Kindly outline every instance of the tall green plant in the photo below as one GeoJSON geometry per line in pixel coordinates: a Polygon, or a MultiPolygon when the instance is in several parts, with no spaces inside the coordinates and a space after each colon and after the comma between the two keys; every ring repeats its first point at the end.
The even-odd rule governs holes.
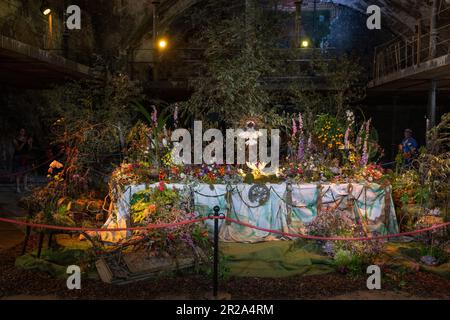
{"type": "MultiPolygon", "coordinates": [[[[197,19],[205,22],[204,31],[192,40],[192,45],[198,47],[205,48],[205,61],[204,65],[205,73],[202,77],[194,81],[194,92],[189,100],[178,104],[180,111],[180,118],[185,120],[187,125],[193,120],[201,120],[213,126],[224,125],[230,126],[235,124],[244,117],[261,116],[271,123],[277,123],[283,122],[273,111],[277,109],[271,99],[271,94],[265,79],[278,69],[280,61],[273,57],[277,45],[279,29],[281,19],[277,20],[272,11],[268,12],[259,6],[243,5],[247,3],[235,1],[224,7],[233,6],[234,12],[226,10],[220,14],[207,5],[204,11],[196,14],[197,19]]],[[[221,1],[214,1],[215,5],[221,1]]]]}
{"type": "Polygon", "coordinates": [[[86,80],[70,83],[53,88],[45,93],[46,104],[42,106],[41,112],[53,136],[53,144],[64,147],[66,167],[71,166],[67,171],[70,175],[69,179],[73,176],[89,176],[85,172],[108,172],[110,163],[104,160],[114,154],[121,155],[125,148],[125,137],[136,116],[136,112],[132,105],[132,101],[140,98],[141,92],[138,86],[122,74],[111,78],[106,81],[86,80]]]}
{"type": "MultiPolygon", "coordinates": [[[[166,109],[159,114],[152,115],[148,111],[141,103],[135,102],[134,104],[137,111],[141,113],[145,118],[149,124],[151,129],[151,135],[149,138],[150,143],[150,147],[155,150],[152,161],[159,171],[161,159],[164,155],[161,150],[164,146],[162,143],[162,139],[169,137],[165,137],[165,131],[168,120],[170,116],[166,109]]],[[[153,106],[154,110],[153,112],[157,113],[156,107],[153,106]]]]}

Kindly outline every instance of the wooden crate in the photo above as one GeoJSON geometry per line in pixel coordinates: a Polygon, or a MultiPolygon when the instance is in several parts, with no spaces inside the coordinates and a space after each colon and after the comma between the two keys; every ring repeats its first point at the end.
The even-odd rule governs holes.
{"type": "Polygon", "coordinates": [[[192,254],[176,257],[153,257],[141,252],[136,252],[124,254],[108,255],[96,261],[96,267],[100,278],[103,282],[111,284],[125,284],[152,278],[159,274],[172,272],[177,270],[181,270],[193,267],[205,260],[206,255],[198,247],[192,254]]]}

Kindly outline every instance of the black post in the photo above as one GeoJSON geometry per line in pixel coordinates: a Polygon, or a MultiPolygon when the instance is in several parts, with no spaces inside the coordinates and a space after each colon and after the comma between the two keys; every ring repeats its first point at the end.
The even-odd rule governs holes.
{"type": "Polygon", "coordinates": [[[45,235],[43,231],[42,230],[39,234],[39,240],[38,247],[37,258],[40,258],[41,257],[41,253],[43,244],[44,237],[45,235]]]}
{"type": "Polygon", "coordinates": [[[52,247],[53,233],[52,231],[49,231],[48,237],[48,241],[47,248],[50,249],[52,247]]]}
{"type": "Polygon", "coordinates": [[[220,214],[219,216],[220,207],[218,206],[213,207],[214,213],[214,253],[213,286],[213,296],[216,300],[218,296],[218,265],[219,253],[218,254],[219,247],[218,249],[219,241],[219,224],[218,226],[220,214]]]}
{"type": "Polygon", "coordinates": [[[31,232],[31,228],[32,227],[28,226],[26,228],[26,233],[24,241],[22,250],[22,254],[20,255],[24,255],[26,252],[26,250],[28,243],[31,232]]]}

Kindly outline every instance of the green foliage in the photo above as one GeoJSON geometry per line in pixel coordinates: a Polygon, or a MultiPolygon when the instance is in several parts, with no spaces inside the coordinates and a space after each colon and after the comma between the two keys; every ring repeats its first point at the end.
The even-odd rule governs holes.
{"type": "MultiPolygon", "coordinates": [[[[294,105],[296,110],[305,114],[306,122],[312,123],[316,114],[323,113],[335,114],[339,119],[343,119],[345,115],[345,111],[351,108],[364,99],[365,95],[364,82],[362,78],[363,70],[357,61],[352,57],[344,56],[333,59],[329,59],[321,53],[316,53],[313,57],[312,73],[316,76],[320,76],[321,81],[312,81],[307,77],[303,77],[290,87],[290,100],[294,105]],[[324,86],[328,90],[321,90],[324,86]]],[[[312,131],[312,127],[307,129],[312,131]]]]}
{"type": "MultiPolygon", "coordinates": [[[[365,95],[362,77],[363,71],[354,58],[344,57],[329,60],[328,53],[308,50],[286,49],[288,40],[285,33],[287,21],[294,18],[292,13],[275,9],[278,5],[276,1],[256,5],[253,1],[236,1],[214,0],[200,5],[190,12],[192,29],[198,31],[190,33],[187,47],[206,48],[203,57],[205,63],[200,63],[196,70],[201,76],[192,82],[194,92],[187,102],[177,102],[180,112],[180,119],[186,122],[181,124],[189,127],[193,120],[201,120],[209,126],[218,127],[233,126],[242,119],[257,116],[264,119],[264,125],[285,129],[290,125],[285,111],[303,112],[305,117],[306,130],[313,130],[315,114],[324,113],[332,113],[343,119],[345,110],[359,102],[365,95]],[[285,87],[287,82],[292,84],[287,92],[274,90],[280,83],[285,87]],[[296,62],[305,60],[310,62],[308,66],[296,62]]],[[[320,26],[323,38],[328,32],[328,23],[320,26]]]]}
{"type": "Polygon", "coordinates": [[[405,194],[401,196],[400,201],[403,205],[409,204],[408,203],[410,200],[408,195],[406,194],[405,194]]]}
{"type": "MultiPolygon", "coordinates": [[[[263,64],[255,55],[251,49],[247,47],[239,56],[221,61],[213,61],[209,63],[208,79],[195,81],[195,91],[190,99],[186,102],[179,104],[182,118],[187,118],[184,116],[191,115],[195,119],[216,125],[219,123],[219,119],[228,125],[232,125],[237,119],[241,119],[243,115],[251,116],[256,115],[265,114],[265,108],[269,103],[269,96],[263,89],[259,81],[262,74],[262,69],[263,64]]],[[[209,59],[216,59],[212,57],[209,59]]]]}
{"type": "MultiPolygon", "coordinates": [[[[228,262],[230,259],[230,257],[220,252],[219,251],[219,256],[218,267],[219,265],[218,276],[219,280],[224,281],[228,280],[230,278],[231,270],[229,266],[228,267],[228,262]]],[[[208,277],[212,277],[213,275],[213,263],[214,261],[213,250],[210,250],[211,254],[208,257],[208,262],[205,264],[203,264],[202,270],[208,277]]]]}
{"type": "Polygon", "coordinates": [[[450,153],[448,150],[450,123],[450,113],[443,115],[441,122],[427,133],[428,137],[428,142],[427,147],[421,147],[418,157],[413,160],[410,166],[405,166],[401,151],[396,158],[396,173],[392,175],[392,180],[394,199],[397,205],[409,203],[418,205],[424,208],[448,208],[449,200],[448,183],[448,179],[450,175],[450,153]]]}
{"type": "Polygon", "coordinates": [[[441,118],[440,123],[433,128],[427,133],[428,143],[427,147],[429,152],[435,155],[439,153],[449,153],[450,149],[450,113],[445,113],[441,118]]]}
{"type": "MultiPolygon", "coordinates": [[[[157,188],[150,188],[134,194],[131,200],[131,219],[134,225],[145,226],[151,224],[172,224],[194,219],[197,216],[188,209],[190,203],[189,198],[191,196],[175,189],[169,189],[161,182],[157,188]]],[[[194,250],[195,247],[209,248],[208,232],[203,225],[195,224],[185,224],[174,228],[153,229],[146,231],[137,231],[135,235],[141,235],[148,244],[148,250],[153,254],[159,254],[168,255],[194,250]]]]}
{"type": "Polygon", "coordinates": [[[430,196],[430,187],[426,185],[418,185],[414,194],[414,200],[416,203],[423,204],[428,203],[430,196]]]}
{"type": "MultiPolygon", "coordinates": [[[[243,117],[262,116],[266,123],[279,125],[284,122],[274,110],[269,92],[262,81],[263,77],[270,75],[275,71],[279,59],[272,59],[271,52],[276,47],[275,40],[276,29],[280,22],[274,18],[258,6],[250,9],[251,21],[242,2],[235,5],[242,5],[242,9],[237,13],[228,15],[227,9],[219,13],[214,10],[213,6],[206,6],[205,10],[195,14],[202,23],[203,32],[200,32],[198,37],[192,39],[192,44],[202,48],[206,47],[205,56],[206,62],[203,66],[205,74],[194,83],[195,92],[187,102],[179,103],[181,119],[185,119],[187,124],[194,119],[201,120],[211,125],[233,125],[243,117]],[[215,13],[219,14],[217,19],[212,19],[215,13]]],[[[231,5],[227,2],[223,7],[227,8],[231,5]]],[[[217,1],[215,1],[214,7],[218,6],[217,1]]]]}
{"type": "Polygon", "coordinates": [[[151,219],[154,219],[159,215],[165,214],[167,209],[175,206],[179,206],[180,202],[180,198],[178,194],[175,190],[171,189],[164,188],[163,190],[156,188],[158,189],[150,189],[141,191],[133,195],[131,202],[131,210],[133,213],[132,217],[134,223],[141,224],[148,220],[151,214],[155,216],[151,219]]]}
{"type": "Polygon", "coordinates": [[[450,259],[450,255],[445,249],[443,246],[423,246],[420,248],[420,252],[421,256],[430,256],[434,257],[437,261],[438,264],[442,264],[447,263],[450,259]]]}
{"type": "Polygon", "coordinates": [[[337,150],[343,143],[343,139],[345,131],[344,125],[335,117],[329,114],[320,114],[314,122],[314,132],[318,139],[318,143],[322,144],[326,149],[337,151],[337,150]]]}
{"type": "Polygon", "coordinates": [[[48,104],[46,110],[42,110],[54,136],[54,144],[65,146],[68,159],[73,167],[71,174],[83,174],[89,168],[104,169],[101,164],[106,156],[124,151],[126,132],[130,129],[132,120],[135,116],[136,112],[130,103],[140,97],[140,88],[123,74],[109,78],[106,82],[87,80],[65,84],[46,92],[46,97],[48,104]],[[72,154],[68,154],[69,150],[72,154]]]}
{"type": "Polygon", "coordinates": [[[145,144],[140,146],[140,148],[144,148],[149,152],[146,156],[151,164],[152,164],[159,169],[161,162],[161,158],[170,151],[169,145],[170,137],[168,136],[167,125],[169,117],[167,110],[163,110],[159,115],[155,105],[153,107],[153,111],[151,115],[146,108],[138,102],[134,102],[135,109],[144,116],[147,121],[148,125],[141,125],[140,129],[144,131],[139,135],[144,135],[145,139],[141,142],[145,144]],[[166,140],[166,144],[162,142],[166,140]]]}
{"type": "Polygon", "coordinates": [[[130,130],[128,133],[126,140],[127,147],[126,158],[127,162],[149,162],[151,157],[150,151],[151,137],[153,132],[151,127],[145,124],[139,120],[130,130]]]}
{"type": "Polygon", "coordinates": [[[341,272],[348,273],[352,275],[357,275],[362,273],[364,265],[363,260],[359,255],[353,254],[347,250],[339,249],[336,253],[334,257],[333,263],[336,269],[341,272]]]}
{"type": "Polygon", "coordinates": [[[207,236],[206,230],[202,227],[197,225],[195,225],[192,231],[192,239],[193,239],[195,243],[197,243],[200,247],[205,248],[209,245],[209,240],[207,236]]]}

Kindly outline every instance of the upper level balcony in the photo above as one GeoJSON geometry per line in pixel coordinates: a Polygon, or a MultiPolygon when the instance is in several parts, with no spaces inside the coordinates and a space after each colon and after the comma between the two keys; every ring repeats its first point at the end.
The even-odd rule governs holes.
{"type": "Polygon", "coordinates": [[[45,88],[68,79],[79,79],[89,75],[89,39],[88,34],[84,38],[81,32],[64,33],[64,8],[59,1],[51,4],[52,11],[43,13],[40,1],[0,0],[0,84],[28,88],[45,88]]]}

